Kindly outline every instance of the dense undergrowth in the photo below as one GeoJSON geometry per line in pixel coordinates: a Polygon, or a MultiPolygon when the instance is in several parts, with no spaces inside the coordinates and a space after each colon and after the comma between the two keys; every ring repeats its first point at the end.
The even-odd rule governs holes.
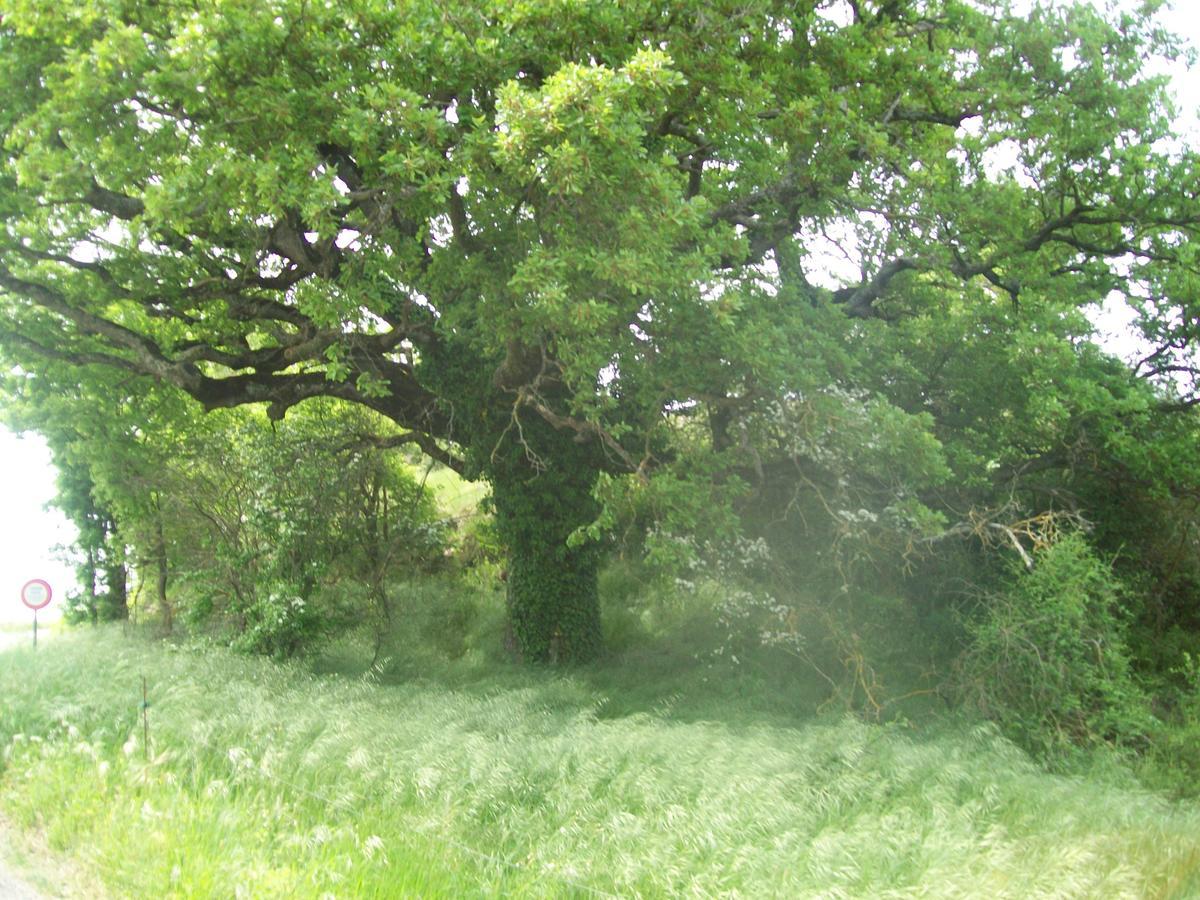
{"type": "MultiPolygon", "coordinates": [[[[211,646],[173,647],[118,628],[82,631],[0,656],[1,804],[8,815],[79,856],[117,896],[246,897],[551,896],[1027,896],[1186,897],[1200,892],[1200,807],[1148,791],[1112,751],[1080,753],[1070,774],[1052,774],[987,723],[918,714],[881,723],[830,711],[827,692],[797,660],[776,650],[741,659],[695,649],[706,643],[676,619],[669,640],[651,640],[630,611],[610,610],[613,652],[604,662],[554,674],[505,664],[497,638],[502,611],[494,593],[427,579],[402,591],[395,629],[372,666],[373,641],[348,635],[315,660],[282,664],[211,646]],[[149,747],[143,745],[142,678],[149,689],[149,747]]],[[[669,599],[641,608],[639,617],[670,616],[669,599]]]]}

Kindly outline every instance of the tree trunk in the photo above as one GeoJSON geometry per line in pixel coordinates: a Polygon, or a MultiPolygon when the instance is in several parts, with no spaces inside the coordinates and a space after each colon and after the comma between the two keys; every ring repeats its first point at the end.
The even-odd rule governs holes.
{"type": "Polygon", "coordinates": [[[119,557],[109,560],[104,568],[107,591],[104,602],[104,619],[111,621],[121,621],[128,618],[128,573],[123,559],[119,557]]]}
{"type": "Polygon", "coordinates": [[[155,557],[157,572],[157,595],[158,605],[162,616],[164,631],[169,634],[173,631],[173,611],[168,596],[168,580],[169,576],[167,548],[164,533],[161,512],[157,512],[155,522],[155,557]]]}
{"type": "Polygon", "coordinates": [[[597,561],[590,549],[548,552],[548,544],[559,537],[549,533],[518,544],[511,542],[507,588],[507,602],[511,629],[518,655],[522,661],[555,665],[586,661],[595,657],[601,649],[602,639],[597,584],[597,561]]]}
{"type": "Polygon", "coordinates": [[[491,474],[498,529],[509,551],[507,598],[511,632],[520,661],[556,665],[585,661],[594,658],[603,647],[597,583],[599,556],[593,545],[567,546],[570,534],[593,519],[597,509],[591,494],[596,470],[579,450],[540,460],[542,467],[533,466],[523,458],[491,474]]]}
{"type": "Polygon", "coordinates": [[[514,338],[506,342],[503,358],[492,357],[481,365],[476,345],[466,342],[449,342],[433,346],[423,371],[433,376],[436,389],[455,400],[456,438],[465,446],[470,477],[484,477],[491,485],[497,531],[508,552],[507,584],[508,634],[505,641],[522,663],[561,665],[595,658],[603,647],[597,582],[600,555],[594,543],[585,541],[569,547],[568,540],[576,531],[594,521],[599,508],[591,493],[607,461],[599,441],[568,428],[558,428],[534,409],[513,400],[536,384],[538,400],[549,408],[570,409],[571,391],[544,368],[546,351],[538,341],[523,345],[514,338]]]}
{"type": "Polygon", "coordinates": [[[91,625],[95,626],[98,622],[98,601],[96,589],[97,572],[98,568],[95,549],[89,545],[86,554],[86,562],[84,566],[83,584],[84,592],[84,610],[91,625]]]}

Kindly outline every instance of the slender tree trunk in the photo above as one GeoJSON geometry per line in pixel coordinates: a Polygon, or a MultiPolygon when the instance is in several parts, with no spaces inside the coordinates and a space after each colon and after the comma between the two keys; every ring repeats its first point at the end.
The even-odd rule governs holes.
{"type": "Polygon", "coordinates": [[[105,578],[108,589],[105,598],[105,604],[104,617],[111,621],[120,621],[128,618],[128,574],[123,558],[114,558],[105,567],[105,578]]]}
{"type": "Polygon", "coordinates": [[[94,547],[87,547],[87,560],[85,564],[83,582],[85,611],[92,626],[98,624],[98,603],[96,591],[97,566],[96,553],[94,547]]]}
{"type": "Polygon", "coordinates": [[[157,595],[158,605],[162,616],[164,631],[169,634],[173,629],[173,611],[168,598],[168,580],[169,576],[167,547],[166,546],[161,513],[155,519],[155,544],[154,548],[157,572],[157,595]]]}

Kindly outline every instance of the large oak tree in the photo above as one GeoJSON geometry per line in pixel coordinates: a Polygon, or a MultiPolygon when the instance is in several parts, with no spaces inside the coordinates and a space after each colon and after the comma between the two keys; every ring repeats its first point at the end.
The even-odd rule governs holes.
{"type": "Polygon", "coordinates": [[[391,418],[428,454],[492,485],[499,527],[510,551],[510,612],[518,644],[528,660],[588,658],[600,645],[595,549],[578,534],[598,513],[593,490],[602,471],[646,479],[682,449],[664,436],[682,418],[704,424],[707,451],[750,472],[763,466],[743,427],[751,411],[840,377],[828,344],[830,311],[848,348],[872,325],[938,317],[945,300],[1064,312],[1120,291],[1139,309],[1157,352],[1143,364],[1148,375],[1193,375],[1187,348],[1196,325],[1193,235],[1200,212],[1195,158],[1172,144],[1162,82],[1143,73],[1143,57],[1177,50],[1146,13],[1103,17],[1088,4],[1012,13],[1004,4],[961,0],[707,0],[700,2],[421,0],[2,0],[0,39],[0,344],[12,363],[115,367],[179,387],[210,409],[262,401],[275,417],[319,394],[361,403],[391,418]],[[835,281],[829,260],[842,251],[857,274],[835,281]]]}

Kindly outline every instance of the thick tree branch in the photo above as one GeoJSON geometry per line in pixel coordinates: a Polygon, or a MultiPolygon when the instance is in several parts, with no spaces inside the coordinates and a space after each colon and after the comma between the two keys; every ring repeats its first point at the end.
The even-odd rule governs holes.
{"type": "Polygon", "coordinates": [[[968,119],[980,117],[983,113],[977,109],[969,109],[948,113],[935,110],[930,110],[911,108],[897,105],[886,113],[882,123],[887,125],[890,121],[935,124],[958,129],[968,119]]]}
{"type": "Polygon", "coordinates": [[[34,355],[73,365],[98,365],[117,368],[141,375],[145,374],[138,366],[128,359],[110,354],[80,350],[75,348],[65,349],[61,347],[52,347],[9,328],[0,327],[0,342],[23,348],[34,355]]]}
{"type": "Polygon", "coordinates": [[[166,357],[156,343],[124,326],[74,306],[60,293],[44,285],[18,278],[4,266],[0,264],[0,287],[72,322],[85,334],[93,334],[105,339],[114,345],[133,354],[133,360],[141,371],[188,389],[196,385],[199,373],[189,367],[176,365],[166,357]]]}
{"type": "Polygon", "coordinates": [[[833,302],[845,305],[847,314],[860,318],[868,318],[874,314],[874,304],[886,290],[892,279],[901,273],[919,268],[918,260],[907,257],[899,257],[883,264],[873,277],[855,286],[842,288],[833,293],[833,302]]]}
{"type": "Polygon", "coordinates": [[[145,213],[144,203],[140,200],[105,188],[93,180],[92,188],[82,197],[83,201],[98,211],[106,212],[123,221],[129,221],[145,213]]]}
{"type": "Polygon", "coordinates": [[[594,438],[599,439],[603,447],[617,457],[627,471],[645,480],[647,467],[653,459],[648,455],[638,462],[616,439],[608,430],[595,423],[558,414],[551,409],[534,390],[528,387],[524,387],[518,390],[518,405],[528,407],[536,412],[556,429],[567,429],[576,433],[577,439],[584,440],[594,438]]]}
{"type": "Polygon", "coordinates": [[[463,460],[438,445],[434,440],[424,433],[413,431],[409,431],[396,435],[385,436],[365,434],[356,435],[354,439],[340,448],[343,452],[366,447],[384,450],[414,444],[426,455],[461,475],[465,475],[466,465],[463,460]]]}
{"type": "Polygon", "coordinates": [[[450,436],[450,421],[437,404],[434,396],[419,385],[407,363],[388,360],[386,355],[406,338],[401,332],[348,336],[334,329],[313,337],[298,333],[294,346],[240,350],[214,346],[211,341],[189,343],[173,355],[148,337],[74,305],[56,289],[18,277],[0,265],[0,288],[74,323],[80,333],[94,335],[125,355],[72,348],[69,353],[46,347],[27,338],[20,340],[6,333],[4,337],[51,358],[67,362],[107,364],[155,378],[184,390],[210,409],[257,402],[269,403],[271,415],[281,416],[288,408],[313,396],[334,396],[372,407],[398,422],[431,435],[450,436]],[[323,350],[338,340],[348,343],[346,359],[352,370],[345,382],[330,381],[324,372],[290,372],[298,362],[323,361],[323,350]],[[237,373],[224,378],[204,374],[196,365],[203,362],[216,363],[237,373]],[[356,379],[367,374],[386,385],[386,391],[364,393],[356,379]]]}
{"type": "Polygon", "coordinates": [[[463,199],[459,193],[456,186],[451,186],[447,198],[447,208],[455,240],[459,243],[466,252],[471,253],[481,252],[483,246],[472,232],[470,226],[463,199]]]}

